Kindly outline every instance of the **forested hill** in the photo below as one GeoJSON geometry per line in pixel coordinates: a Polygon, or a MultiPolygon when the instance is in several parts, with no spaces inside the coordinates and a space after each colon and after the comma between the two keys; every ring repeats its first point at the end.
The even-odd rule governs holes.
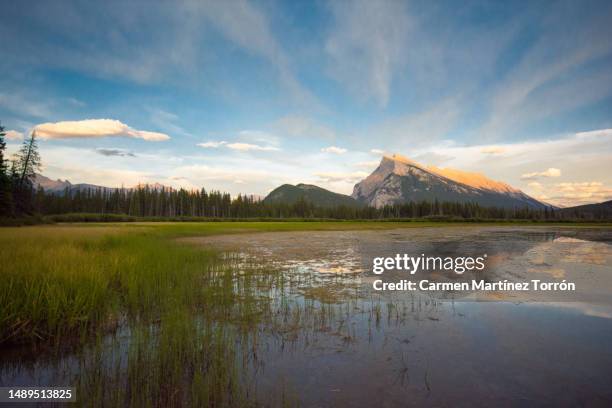
{"type": "Polygon", "coordinates": [[[357,207],[364,206],[349,196],[333,192],[314,185],[306,184],[300,184],[294,185],[288,184],[284,184],[270,192],[263,201],[268,204],[279,203],[294,204],[300,200],[305,200],[319,207],[335,207],[340,206],[357,207]]]}
{"type": "Polygon", "coordinates": [[[583,205],[578,206],[559,209],[557,212],[566,218],[581,218],[604,219],[612,219],[612,200],[600,203],[583,205]]]}

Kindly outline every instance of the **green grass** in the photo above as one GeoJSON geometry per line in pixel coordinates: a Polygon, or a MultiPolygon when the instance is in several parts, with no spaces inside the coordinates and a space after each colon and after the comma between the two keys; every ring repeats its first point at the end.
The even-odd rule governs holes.
{"type": "Polygon", "coordinates": [[[66,345],[79,356],[78,374],[75,378],[78,392],[94,405],[139,406],[170,406],[193,405],[242,406],[250,402],[242,375],[245,356],[253,353],[248,345],[257,343],[257,328],[264,323],[283,336],[292,336],[299,327],[328,327],[333,306],[311,307],[318,293],[307,293],[304,305],[295,305],[283,295],[283,289],[292,286],[286,275],[258,264],[244,264],[244,260],[224,257],[214,251],[178,243],[177,237],[280,231],[384,229],[389,228],[459,226],[466,224],[431,222],[266,222],[218,222],[66,224],[0,228],[0,347],[29,344],[44,345],[50,354],[59,354],[66,345]],[[116,335],[128,331],[127,341],[116,335]],[[238,347],[236,339],[243,340],[238,347]]]}
{"type": "Polygon", "coordinates": [[[463,224],[467,223],[490,224],[543,224],[552,225],[556,224],[587,225],[612,225],[610,220],[588,220],[574,219],[552,220],[505,219],[465,218],[450,216],[431,216],[419,218],[395,218],[350,220],[311,218],[223,218],[188,216],[165,217],[159,216],[133,216],[125,214],[75,213],[65,213],[67,214],[41,215],[13,218],[0,217],[0,226],[17,226],[62,223],[132,223],[153,222],[157,223],[184,222],[208,223],[215,222],[232,223],[237,222],[244,223],[269,222],[276,223],[281,222],[293,224],[311,222],[317,222],[382,223],[388,222],[395,223],[458,223],[463,224]]]}
{"type": "MultiPolygon", "coordinates": [[[[186,236],[263,231],[364,228],[361,223],[146,223],[49,225],[0,229],[0,255],[2,262],[0,281],[0,343],[3,347],[22,344],[44,345],[51,356],[60,354],[67,344],[79,357],[79,375],[75,377],[79,392],[102,405],[159,406],[202,405],[244,405],[247,401],[240,377],[241,357],[248,350],[236,351],[235,339],[252,336],[258,323],[271,321],[272,293],[281,293],[284,282],[281,274],[257,265],[241,265],[239,274],[234,259],[221,259],[218,253],[178,243],[175,238],[186,236]],[[128,344],[108,348],[107,344],[112,335],[123,330],[130,332],[128,344]],[[117,352],[127,347],[127,354],[117,352]]],[[[391,227],[387,222],[383,225],[367,224],[368,228],[391,227]]]]}
{"type": "MultiPolygon", "coordinates": [[[[0,255],[2,259],[0,286],[0,341],[3,345],[39,343],[59,352],[65,345],[73,343],[81,356],[80,375],[76,377],[79,392],[104,405],[159,406],[177,406],[187,402],[202,405],[241,405],[245,400],[238,381],[237,358],[233,340],[256,323],[268,310],[268,302],[263,302],[259,292],[277,285],[278,273],[250,268],[250,273],[236,274],[230,258],[222,261],[216,253],[177,243],[172,237],[198,233],[203,227],[167,225],[160,228],[144,224],[111,226],[107,224],[8,228],[0,230],[0,255]],[[115,348],[105,346],[109,336],[118,329],[130,331],[127,356],[113,356],[115,348]]],[[[219,229],[212,228],[206,233],[220,233],[219,229]]]]}

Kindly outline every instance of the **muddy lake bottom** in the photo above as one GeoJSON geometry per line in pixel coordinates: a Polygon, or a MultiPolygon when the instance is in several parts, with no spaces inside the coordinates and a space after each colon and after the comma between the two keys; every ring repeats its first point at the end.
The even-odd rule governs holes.
{"type": "MultiPolygon", "coordinates": [[[[247,391],[247,399],[263,405],[336,406],[608,406],[612,405],[612,233],[611,229],[526,227],[453,227],[370,231],[285,232],[182,238],[185,244],[213,248],[225,253],[237,275],[254,263],[276,269],[289,283],[263,294],[272,298],[269,314],[246,334],[229,336],[235,349],[240,383],[247,391]],[[487,254],[487,269],[479,274],[467,274],[461,279],[473,279],[523,281],[534,278],[552,282],[564,280],[575,282],[578,289],[572,293],[475,293],[373,292],[372,258],[397,254],[460,256],[487,254]]],[[[0,384],[14,386],[83,384],[79,389],[88,390],[82,379],[93,375],[121,377],[128,368],[134,336],[132,327],[126,326],[98,341],[97,346],[57,352],[32,353],[29,348],[13,348],[0,351],[0,384]]],[[[390,281],[406,277],[398,272],[384,275],[390,281]]],[[[437,275],[431,279],[449,280],[456,277],[437,275]]]]}

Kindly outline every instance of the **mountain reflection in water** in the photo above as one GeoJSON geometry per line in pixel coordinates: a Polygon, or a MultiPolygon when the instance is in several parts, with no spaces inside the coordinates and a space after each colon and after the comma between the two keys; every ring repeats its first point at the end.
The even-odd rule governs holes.
{"type": "Polygon", "coordinates": [[[280,381],[305,406],[345,405],[350,406],[399,406],[423,404],[445,406],[582,405],[609,405],[612,401],[612,350],[609,346],[612,336],[612,231],[603,229],[561,228],[452,227],[443,228],[367,231],[272,233],[198,239],[192,241],[236,251],[245,256],[278,265],[291,273],[309,276],[294,293],[296,303],[315,298],[320,307],[335,307],[340,328],[321,328],[305,325],[289,338],[271,336],[261,361],[266,361],[265,368],[258,371],[258,389],[262,396],[274,395],[280,381]],[[371,274],[372,258],[398,254],[449,256],[477,256],[488,253],[487,267],[482,273],[457,276],[435,272],[422,276],[407,276],[405,272],[384,272],[384,280],[391,281],[402,279],[459,280],[472,279],[522,281],[534,279],[551,282],[564,279],[577,283],[577,291],[558,293],[373,293],[370,283],[381,276],[371,274]]]}

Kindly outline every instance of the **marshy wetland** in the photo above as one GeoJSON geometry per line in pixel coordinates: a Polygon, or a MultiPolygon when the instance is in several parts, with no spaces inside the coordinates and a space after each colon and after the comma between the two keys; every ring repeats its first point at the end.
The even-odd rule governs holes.
{"type": "MultiPolygon", "coordinates": [[[[0,385],[71,385],[76,387],[79,406],[254,406],[400,406],[426,404],[440,406],[586,405],[603,406],[612,404],[612,231],[611,227],[430,225],[425,223],[224,223],[65,225],[0,229],[2,276],[0,283],[0,385]],[[460,279],[574,281],[578,290],[566,293],[462,292],[373,292],[372,258],[398,253],[458,256],[488,254],[486,270],[478,276],[467,274],[460,279]]],[[[427,271],[431,281],[446,281],[455,277],[427,271]]],[[[381,278],[391,281],[407,277],[399,272],[385,272],[381,278]]]]}

